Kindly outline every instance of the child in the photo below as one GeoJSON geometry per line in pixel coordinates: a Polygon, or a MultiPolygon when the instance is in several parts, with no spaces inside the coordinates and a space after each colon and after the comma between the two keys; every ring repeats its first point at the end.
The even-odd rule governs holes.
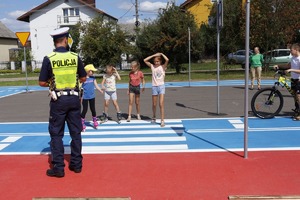
{"type": "Polygon", "coordinates": [[[128,115],[127,122],[130,122],[131,118],[132,107],[134,99],[134,95],[135,96],[135,100],[137,115],[137,119],[140,120],[141,120],[140,113],[140,85],[142,82],[142,92],[144,92],[145,88],[145,81],[143,73],[140,70],[140,63],[136,61],[132,61],[134,62],[131,62],[131,71],[129,74],[129,85],[128,92],[129,98],[128,115]]]}
{"type": "Polygon", "coordinates": [[[250,90],[253,90],[254,88],[254,84],[255,76],[257,73],[257,86],[259,91],[261,88],[261,78],[262,66],[264,61],[263,56],[264,55],[260,54],[259,47],[255,47],[254,50],[254,54],[251,55],[249,59],[251,59],[250,60],[251,84],[250,90]]]}
{"type": "Polygon", "coordinates": [[[101,84],[103,89],[105,90],[104,97],[105,100],[104,105],[104,113],[103,111],[104,122],[108,120],[108,108],[110,99],[112,99],[113,103],[114,106],[117,112],[117,117],[119,121],[121,118],[121,114],[118,103],[117,102],[116,82],[116,79],[121,80],[121,78],[116,69],[113,65],[107,65],[106,68],[106,74],[104,74],[103,79],[101,84]]]}
{"type": "Polygon", "coordinates": [[[95,99],[95,88],[102,93],[104,93],[98,85],[96,79],[93,75],[93,72],[97,71],[93,65],[94,64],[88,64],[90,65],[86,65],[84,68],[87,74],[85,83],[84,81],[81,88],[83,89],[82,104],[83,108],[81,114],[82,123],[83,127],[83,131],[84,131],[86,127],[85,122],[85,116],[87,112],[88,108],[88,104],[89,104],[92,115],[92,119],[94,124],[95,129],[98,125],[97,118],[96,118],[95,99]]]}
{"type": "Polygon", "coordinates": [[[295,112],[294,118],[292,119],[299,121],[300,119],[300,111],[299,106],[300,108],[300,45],[298,44],[293,44],[291,47],[291,56],[292,54],[291,62],[284,66],[284,65],[277,66],[279,65],[272,66],[274,67],[272,68],[279,69],[285,69],[287,74],[288,73],[291,72],[291,87],[295,94],[295,105],[296,109],[294,110],[295,112]]]}
{"type": "Polygon", "coordinates": [[[156,123],[156,108],[158,96],[159,96],[159,103],[161,118],[161,127],[165,127],[164,116],[164,103],[165,85],[164,81],[165,75],[165,71],[166,71],[169,60],[163,53],[156,53],[144,59],[144,63],[145,62],[147,66],[151,67],[152,75],[152,106],[153,116],[151,122],[152,123],[156,123]],[[163,65],[162,63],[162,57],[163,57],[165,61],[163,65]],[[152,58],[154,58],[153,63],[149,62],[152,58]]]}

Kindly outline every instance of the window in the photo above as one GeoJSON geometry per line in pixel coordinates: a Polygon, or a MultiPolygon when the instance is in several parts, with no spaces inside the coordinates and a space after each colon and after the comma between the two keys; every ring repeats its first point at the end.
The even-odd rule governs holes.
{"type": "Polygon", "coordinates": [[[63,12],[64,23],[69,23],[70,19],[71,21],[73,20],[69,18],[72,17],[79,17],[80,15],[79,8],[65,8],[64,7],[63,12]]]}

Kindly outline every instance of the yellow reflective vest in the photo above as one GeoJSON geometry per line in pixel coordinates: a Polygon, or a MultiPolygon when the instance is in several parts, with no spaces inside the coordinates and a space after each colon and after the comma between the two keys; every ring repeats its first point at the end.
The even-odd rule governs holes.
{"type": "Polygon", "coordinates": [[[78,81],[77,76],[78,56],[76,53],[70,52],[54,52],[47,56],[48,57],[50,61],[53,73],[54,88],[52,89],[58,90],[71,89],[75,89],[77,86],[78,81]]]}

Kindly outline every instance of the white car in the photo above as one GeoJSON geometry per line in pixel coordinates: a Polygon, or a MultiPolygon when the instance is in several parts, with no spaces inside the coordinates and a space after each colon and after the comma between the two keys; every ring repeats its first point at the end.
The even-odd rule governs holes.
{"type": "Polygon", "coordinates": [[[265,66],[272,67],[274,66],[272,65],[282,64],[286,64],[290,62],[292,57],[292,55],[290,53],[290,49],[274,49],[274,50],[266,52],[264,55],[265,66]]]}

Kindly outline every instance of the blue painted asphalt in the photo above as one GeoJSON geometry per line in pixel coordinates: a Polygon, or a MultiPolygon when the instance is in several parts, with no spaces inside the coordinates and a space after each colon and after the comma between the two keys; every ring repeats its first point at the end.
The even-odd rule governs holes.
{"type": "MultiPolygon", "coordinates": [[[[119,124],[111,122],[100,125],[98,129],[94,129],[90,126],[82,133],[83,141],[83,154],[90,154],[115,153],[146,153],[169,152],[203,152],[226,151],[242,151],[244,147],[244,130],[243,118],[227,118],[205,119],[180,119],[166,120],[166,127],[162,128],[157,124],[152,124],[148,121],[133,121],[129,123],[125,122],[119,124]]],[[[254,151],[261,150],[265,151],[276,150],[300,150],[300,122],[296,122],[287,117],[276,118],[265,120],[254,118],[249,118],[248,122],[248,145],[249,151],[254,151]]],[[[43,123],[0,123],[0,154],[45,154],[49,153],[49,136],[47,130],[47,122],[43,123]]],[[[66,134],[64,138],[64,143],[67,154],[69,151],[70,137],[66,128],[66,134]]]]}

